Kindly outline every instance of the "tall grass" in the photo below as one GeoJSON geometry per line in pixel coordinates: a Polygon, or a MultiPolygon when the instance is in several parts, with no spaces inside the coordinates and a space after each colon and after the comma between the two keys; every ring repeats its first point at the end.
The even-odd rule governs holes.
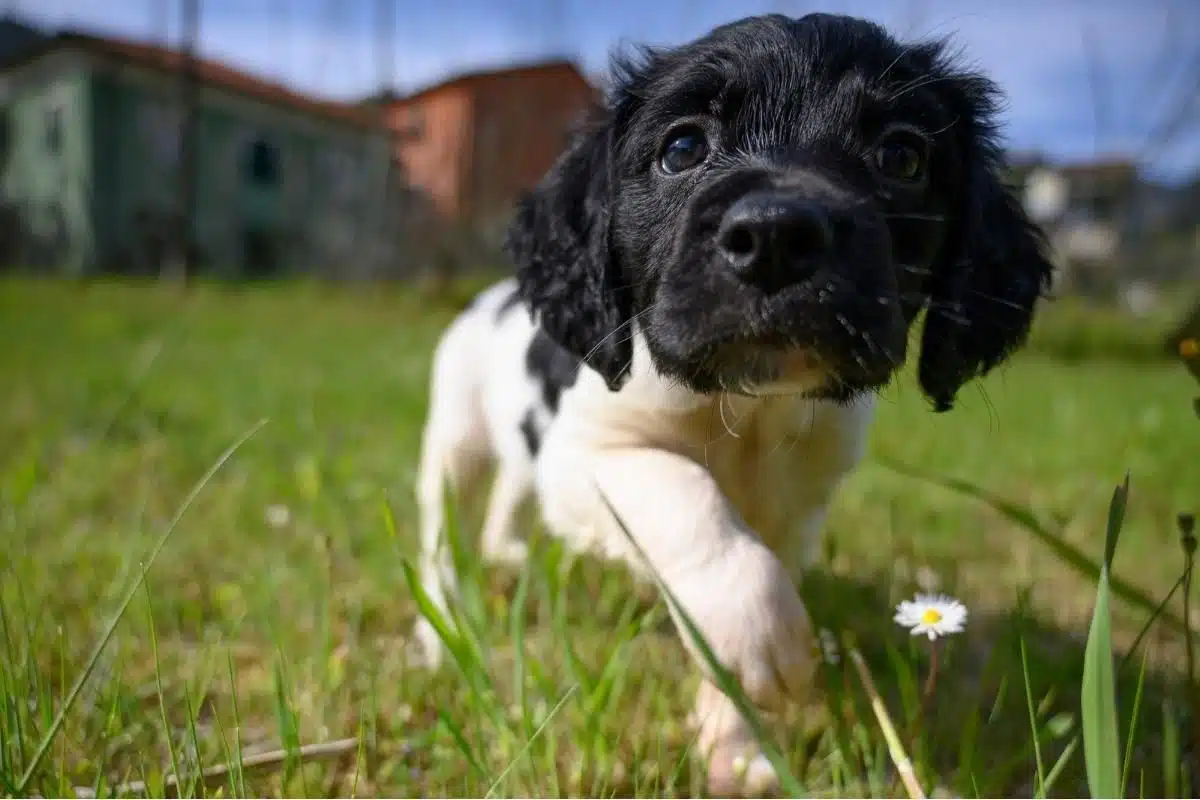
{"type": "MultiPolygon", "coordinates": [[[[62,369],[83,376],[69,392],[49,378],[37,405],[4,394],[9,448],[0,454],[0,524],[14,542],[0,593],[0,792],[12,796],[266,795],[693,796],[704,793],[704,774],[685,724],[696,677],[676,637],[699,637],[693,626],[667,631],[669,593],[654,595],[535,532],[533,556],[517,573],[483,569],[464,547],[471,509],[450,507],[450,545],[460,570],[462,592],[444,613],[427,601],[411,568],[411,510],[397,500],[380,507],[373,489],[398,479],[419,428],[423,355],[442,316],[424,324],[416,304],[368,310],[326,298],[285,301],[264,294],[203,299],[184,334],[158,348],[140,346],[163,327],[155,304],[125,299],[117,312],[79,313],[81,331],[38,349],[21,344],[73,324],[53,301],[31,297],[54,312],[5,331],[22,354],[6,374],[38,374],[34,368],[76,354],[62,369]],[[427,676],[402,664],[403,636],[416,612],[431,618],[452,655],[444,672],[427,676]],[[70,531],[71,514],[113,515],[112,506],[131,520],[128,539],[70,531]],[[300,521],[272,534],[245,523],[262,504],[284,498],[300,521]],[[73,464],[45,442],[66,440],[81,418],[94,422],[96,447],[73,464]],[[232,447],[213,467],[202,463],[267,410],[273,422],[249,448],[232,447]],[[143,354],[127,380],[92,367],[124,349],[143,354]],[[179,460],[164,462],[129,446],[141,436],[148,450],[169,442],[179,460]],[[103,333],[104,325],[135,329],[137,348],[103,333]],[[91,603],[58,631],[66,598],[91,603]],[[387,426],[363,431],[350,422],[377,414],[387,426]],[[271,389],[312,380],[310,395],[271,389]],[[160,519],[143,541],[134,536],[144,520],[160,519]],[[146,616],[128,613],[137,596],[146,600],[146,616]],[[72,470],[92,479],[81,487],[65,480],[72,470]],[[194,537],[176,535],[185,512],[194,537]],[[101,575],[102,591],[77,587],[101,575]],[[398,315],[413,323],[394,334],[398,315]]],[[[1146,457],[1109,504],[1104,543],[1057,518],[1036,485],[1060,467],[1052,445],[1027,477],[1012,462],[974,484],[954,459],[924,459],[903,397],[890,424],[922,471],[880,455],[895,482],[917,481],[926,491],[895,490],[897,528],[914,528],[917,551],[936,537],[968,539],[961,520],[996,517],[1005,538],[1091,586],[1090,625],[1078,625],[1080,647],[1049,629],[1015,586],[992,587],[1013,606],[972,609],[972,627],[940,654],[935,685],[927,652],[890,623],[892,597],[913,583],[894,574],[812,575],[801,588],[818,628],[830,629],[817,678],[823,696],[801,710],[761,715],[717,663],[710,669],[751,720],[787,793],[827,796],[1193,796],[1199,720],[1190,615],[1194,519],[1183,514],[1175,524],[1184,556],[1170,592],[1150,591],[1136,569],[1148,543],[1145,520],[1159,517],[1178,492],[1160,485],[1179,456],[1149,462],[1158,482],[1142,478],[1146,457]],[[1186,659],[1164,664],[1154,638],[1187,638],[1186,659]],[[943,517],[946,496],[981,512],[943,517]]],[[[1095,358],[1110,334],[1082,334],[1069,325],[1041,330],[1033,347],[1064,360],[1095,358]]],[[[866,492],[870,514],[854,508],[835,521],[841,541],[884,550],[877,511],[890,495],[866,492]]],[[[1103,377],[1113,394],[1157,371],[1141,367],[1103,377]]],[[[1151,361],[1153,329],[1126,359],[1151,361]]],[[[1067,397],[1080,373],[1067,371],[1054,390],[1067,397]]],[[[991,570],[995,554],[960,551],[991,570]]],[[[1109,461],[1075,480],[1119,468],[1109,461]]],[[[1151,550],[1157,563],[1180,551],[1151,550]]]]}

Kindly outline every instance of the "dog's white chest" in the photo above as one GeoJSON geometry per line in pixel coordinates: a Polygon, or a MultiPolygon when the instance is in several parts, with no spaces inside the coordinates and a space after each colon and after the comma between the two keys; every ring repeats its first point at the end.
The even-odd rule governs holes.
{"type": "Polygon", "coordinates": [[[676,418],[674,446],[709,471],[724,495],[770,548],[782,556],[795,550],[807,551],[798,560],[812,560],[831,494],[842,477],[853,468],[862,455],[873,405],[869,397],[849,406],[786,397],[760,400],[725,396],[710,406],[676,418]]]}

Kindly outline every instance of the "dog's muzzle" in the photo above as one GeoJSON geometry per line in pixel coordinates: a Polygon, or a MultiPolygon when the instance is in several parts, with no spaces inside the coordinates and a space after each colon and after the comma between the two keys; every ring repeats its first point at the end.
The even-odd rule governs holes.
{"type": "Polygon", "coordinates": [[[739,280],[755,286],[765,293],[771,294],[809,279],[839,251],[839,240],[854,230],[849,215],[831,210],[823,204],[796,191],[780,190],[760,190],[748,193],[728,208],[717,234],[717,252],[733,275],[739,280]]]}

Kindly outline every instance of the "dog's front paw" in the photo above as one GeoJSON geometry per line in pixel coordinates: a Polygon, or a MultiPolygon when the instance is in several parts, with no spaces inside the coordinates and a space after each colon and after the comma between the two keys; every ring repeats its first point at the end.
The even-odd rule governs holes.
{"type": "Polygon", "coordinates": [[[710,751],[707,770],[709,793],[715,797],[746,797],[760,798],[777,795],[781,787],[777,773],[766,757],[755,745],[740,746],[719,746],[710,751]]]}
{"type": "MultiPolygon", "coordinates": [[[[731,553],[670,582],[669,586],[721,664],[737,678],[749,699],[761,709],[778,709],[788,700],[803,702],[812,692],[815,667],[813,634],[809,615],[782,563],[758,541],[740,545],[731,553]]],[[[709,666],[685,627],[681,625],[682,638],[707,674],[709,666]]]]}
{"type": "Polygon", "coordinates": [[[774,768],[762,752],[747,721],[742,717],[730,699],[711,683],[705,681],[700,688],[692,718],[697,729],[697,749],[704,762],[709,793],[716,797],[762,797],[776,795],[780,788],[780,781],[774,768]]]}

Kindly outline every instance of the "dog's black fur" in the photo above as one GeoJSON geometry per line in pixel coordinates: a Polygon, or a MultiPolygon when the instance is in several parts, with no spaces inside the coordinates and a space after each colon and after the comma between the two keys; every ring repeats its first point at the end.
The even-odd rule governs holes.
{"type": "Polygon", "coordinates": [[[723,25],[697,41],[674,49],[641,49],[635,57],[614,57],[613,89],[542,182],[519,205],[506,245],[518,268],[519,289],[548,335],[603,376],[611,390],[618,390],[630,371],[632,322],[636,317],[659,371],[698,391],[749,390],[776,377],[778,354],[801,347],[826,364],[834,377],[818,394],[842,400],[884,385],[905,357],[907,331],[922,308],[927,309],[919,362],[919,384],[938,410],[949,410],[961,385],[995,367],[1026,339],[1036,301],[1048,290],[1051,272],[1042,235],[1002,183],[1003,160],[997,137],[998,89],[988,78],[959,67],[942,41],[902,45],[873,23],[845,16],[813,14],[797,19],[772,14],[723,25]]]}

